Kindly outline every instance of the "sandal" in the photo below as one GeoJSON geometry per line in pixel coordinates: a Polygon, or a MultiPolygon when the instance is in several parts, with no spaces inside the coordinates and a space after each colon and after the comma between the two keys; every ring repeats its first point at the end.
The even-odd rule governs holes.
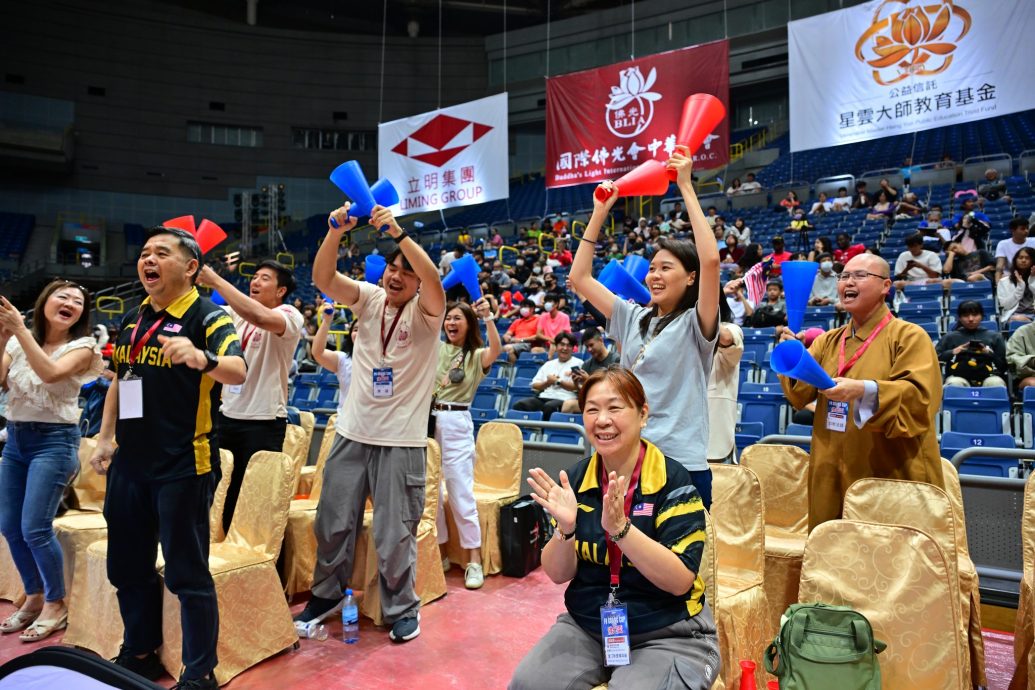
{"type": "Polygon", "coordinates": [[[0,634],[8,634],[21,631],[25,629],[37,619],[42,610],[32,611],[27,611],[19,610],[0,623],[0,634]]]}
{"type": "Polygon", "coordinates": [[[44,639],[54,633],[63,630],[67,627],[68,615],[66,611],[60,618],[43,621],[39,620],[34,621],[18,638],[23,642],[35,642],[44,639]]]}

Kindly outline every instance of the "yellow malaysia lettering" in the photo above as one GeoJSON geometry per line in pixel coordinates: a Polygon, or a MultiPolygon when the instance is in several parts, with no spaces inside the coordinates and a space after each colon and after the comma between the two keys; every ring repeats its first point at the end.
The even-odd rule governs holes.
{"type": "Polygon", "coordinates": [[[590,551],[590,543],[582,540],[579,544],[580,554],[580,558],[585,561],[593,561],[590,551]]]}

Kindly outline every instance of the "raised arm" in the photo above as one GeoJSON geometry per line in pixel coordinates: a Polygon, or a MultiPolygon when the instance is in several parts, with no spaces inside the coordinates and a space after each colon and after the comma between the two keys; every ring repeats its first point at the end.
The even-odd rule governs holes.
{"type": "MultiPolygon", "coordinates": [[[[16,339],[24,353],[28,364],[45,384],[55,383],[85,371],[89,366],[95,352],[89,348],[77,348],[66,353],[56,360],[51,359],[36,341],[19,311],[4,297],[0,296],[0,328],[16,339]]],[[[3,379],[6,380],[6,366],[3,379]]]]}
{"type": "Polygon", "coordinates": [[[198,278],[198,283],[204,286],[212,288],[220,294],[231,308],[247,322],[263,330],[279,336],[285,333],[287,325],[286,317],[279,311],[266,307],[238,290],[235,286],[220,276],[210,266],[206,265],[201,268],[198,278]]]}
{"type": "Polygon", "coordinates": [[[599,311],[607,318],[611,318],[615,294],[592,276],[592,267],[596,244],[600,239],[602,228],[618,196],[618,189],[609,182],[604,182],[599,186],[611,193],[603,203],[594,194],[593,201],[594,208],[574,257],[569,276],[576,293],[594,304],[599,311]]]}
{"type": "Polygon", "coordinates": [[[345,232],[351,231],[356,226],[358,219],[347,214],[351,204],[347,204],[331,213],[328,220],[328,231],[315,256],[312,267],[313,282],[319,290],[339,302],[351,307],[359,300],[360,290],[357,282],[337,272],[338,247],[345,232]],[[331,224],[331,218],[337,225],[331,224]]]}
{"type": "Polygon", "coordinates": [[[323,318],[317,331],[313,339],[311,347],[311,356],[319,365],[332,372],[337,372],[338,365],[338,361],[337,357],[326,349],[326,344],[334,310],[333,304],[329,302],[325,302],[321,307],[323,318]]]}
{"type": "Polygon", "coordinates": [[[698,289],[697,317],[702,334],[708,340],[714,339],[718,326],[718,313],[720,293],[719,284],[720,263],[718,247],[713,231],[709,225],[697,199],[692,180],[692,157],[686,147],[679,145],[667,163],[667,168],[677,171],[677,183],[688,212],[699,259],[700,269],[697,279],[698,289]]]}
{"type": "Polygon", "coordinates": [[[495,324],[495,317],[492,316],[488,302],[484,297],[474,304],[474,308],[479,317],[483,319],[486,327],[486,333],[488,340],[488,348],[483,352],[481,365],[483,370],[488,370],[499,356],[502,349],[501,339],[495,324]]]}
{"type": "Polygon", "coordinates": [[[446,298],[437,267],[421,246],[403,231],[388,208],[381,206],[375,206],[372,211],[370,222],[375,227],[388,227],[387,233],[397,242],[403,255],[421,281],[418,303],[426,314],[436,317],[442,315],[445,310],[446,298]]]}

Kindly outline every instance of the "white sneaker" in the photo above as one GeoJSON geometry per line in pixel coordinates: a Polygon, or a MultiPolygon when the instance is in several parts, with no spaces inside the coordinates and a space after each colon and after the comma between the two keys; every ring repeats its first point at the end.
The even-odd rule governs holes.
{"type": "Polygon", "coordinates": [[[442,561],[442,568],[444,572],[448,572],[449,571],[451,567],[451,563],[449,559],[450,558],[443,558],[442,561]]]}
{"type": "Polygon", "coordinates": [[[484,583],[484,579],[483,570],[481,564],[475,563],[469,563],[465,570],[465,587],[469,589],[478,589],[482,587],[484,583]]]}

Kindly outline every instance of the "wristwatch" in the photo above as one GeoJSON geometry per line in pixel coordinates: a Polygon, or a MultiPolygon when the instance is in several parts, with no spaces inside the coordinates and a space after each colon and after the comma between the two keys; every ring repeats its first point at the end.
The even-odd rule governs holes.
{"type": "Polygon", "coordinates": [[[206,360],[206,364],[202,371],[205,373],[209,372],[217,367],[219,363],[218,357],[207,349],[203,351],[206,360]]]}

